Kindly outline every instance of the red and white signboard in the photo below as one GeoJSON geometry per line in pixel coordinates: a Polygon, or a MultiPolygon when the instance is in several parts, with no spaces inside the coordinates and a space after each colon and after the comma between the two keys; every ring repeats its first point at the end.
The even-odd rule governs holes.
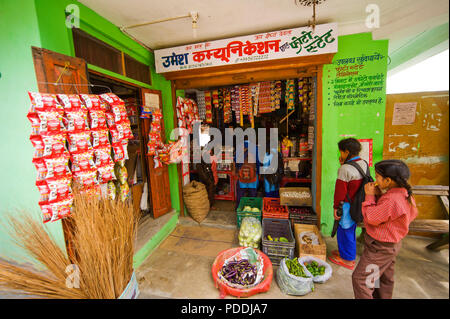
{"type": "Polygon", "coordinates": [[[155,50],[155,64],[157,73],[161,73],[209,67],[271,60],[304,56],[332,53],[337,52],[338,46],[337,23],[317,25],[313,31],[311,27],[303,27],[226,39],[187,45],[164,49],[155,50]]]}

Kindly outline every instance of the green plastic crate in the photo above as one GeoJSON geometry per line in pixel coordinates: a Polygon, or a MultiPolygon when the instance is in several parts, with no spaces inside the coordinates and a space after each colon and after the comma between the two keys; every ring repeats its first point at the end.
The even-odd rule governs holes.
{"type": "Polygon", "coordinates": [[[263,198],[259,197],[242,197],[240,201],[240,203],[237,209],[237,226],[239,230],[241,223],[241,222],[243,218],[248,217],[254,217],[258,219],[261,223],[262,217],[263,198]],[[245,206],[249,206],[253,208],[256,207],[260,210],[257,214],[257,212],[244,212],[243,210],[245,206]]]}

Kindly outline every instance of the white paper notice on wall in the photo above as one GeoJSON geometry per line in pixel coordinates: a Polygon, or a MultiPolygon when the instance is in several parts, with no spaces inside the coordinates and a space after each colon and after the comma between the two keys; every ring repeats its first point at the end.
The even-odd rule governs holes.
{"type": "Polygon", "coordinates": [[[394,104],[394,108],[392,120],[392,125],[410,125],[414,123],[416,114],[417,102],[409,102],[405,103],[396,103],[394,104]]]}
{"type": "Polygon", "coordinates": [[[365,160],[371,167],[373,164],[373,140],[371,139],[359,139],[358,141],[360,142],[361,146],[361,151],[359,155],[360,155],[361,159],[365,160]]]}
{"type": "Polygon", "coordinates": [[[159,95],[157,94],[150,93],[146,93],[144,94],[145,102],[145,107],[156,108],[160,108],[159,95]]]}

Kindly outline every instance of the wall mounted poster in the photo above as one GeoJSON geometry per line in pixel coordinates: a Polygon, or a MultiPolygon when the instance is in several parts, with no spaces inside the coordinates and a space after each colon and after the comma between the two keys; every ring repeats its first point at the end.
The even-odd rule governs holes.
{"type": "Polygon", "coordinates": [[[360,157],[364,160],[369,164],[369,168],[373,166],[373,145],[372,147],[373,140],[371,139],[359,139],[359,141],[361,144],[361,148],[360,157]]]}
{"type": "Polygon", "coordinates": [[[314,32],[311,27],[304,27],[231,38],[208,42],[186,45],[165,49],[155,50],[155,65],[157,73],[161,73],[233,64],[271,60],[330,53],[337,52],[338,44],[338,35],[336,22],[328,24],[316,25],[314,32]]]}
{"type": "Polygon", "coordinates": [[[408,102],[406,103],[395,103],[394,106],[392,121],[392,125],[410,125],[414,124],[415,120],[416,110],[417,106],[417,102],[408,102]]]}

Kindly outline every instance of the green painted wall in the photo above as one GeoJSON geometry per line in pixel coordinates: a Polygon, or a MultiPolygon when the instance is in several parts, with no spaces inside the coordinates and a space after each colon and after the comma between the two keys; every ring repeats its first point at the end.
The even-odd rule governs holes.
{"type": "MultiPolygon", "coordinates": [[[[351,137],[359,139],[373,139],[373,163],[382,161],[386,95],[386,81],[388,46],[388,40],[373,41],[370,33],[364,33],[338,37],[338,51],[333,59],[333,64],[325,65],[323,75],[322,157],[321,220],[322,232],[326,235],[330,235],[334,224],[333,209],[334,190],[339,164],[339,153],[337,144],[342,138],[351,137]],[[357,93],[358,88],[377,87],[379,91],[368,92],[367,97],[348,97],[347,95],[357,93]],[[378,60],[366,61],[358,63],[357,57],[372,55],[376,53],[382,54],[383,58],[378,60]],[[341,64],[337,64],[341,59],[355,58],[354,62],[341,64]],[[363,100],[377,99],[375,103],[363,104],[363,100]],[[344,85],[346,92],[337,92],[339,85],[344,85]],[[383,79],[369,79],[375,75],[383,75],[383,79]],[[356,75],[347,75],[341,72],[356,72],[360,73],[356,75]],[[355,69],[354,65],[363,65],[363,69],[355,69]],[[349,101],[354,101],[355,105],[343,105],[349,101]],[[345,95],[344,99],[336,95],[336,93],[345,95]],[[344,102],[340,107],[334,103],[344,102]],[[337,68],[348,66],[347,70],[337,68]],[[379,81],[375,84],[369,81],[379,81]]],[[[373,166],[371,172],[374,177],[373,166]]]]}
{"type": "MultiPolygon", "coordinates": [[[[165,80],[162,76],[156,74],[154,66],[154,55],[143,47],[122,33],[119,28],[92,10],[77,1],[69,0],[35,0],[42,47],[49,50],[68,55],[74,56],[74,50],[71,29],[67,28],[65,24],[66,16],[65,12],[67,6],[74,3],[78,5],[79,9],[80,28],[84,31],[118,49],[151,68],[152,85],[145,84],[107,70],[90,65],[89,68],[117,78],[125,80],[147,88],[154,89],[162,91],[163,112],[163,116],[166,129],[166,137],[174,126],[171,90],[170,81],[165,80]]],[[[171,187],[171,198],[173,209],[180,211],[178,187],[178,177],[177,170],[175,165],[169,165],[169,179],[171,187]]]]}
{"type": "MultiPolygon", "coordinates": [[[[35,185],[36,171],[31,161],[34,151],[29,138],[31,131],[30,124],[26,116],[29,106],[28,90],[37,90],[37,86],[32,55],[31,46],[41,46],[40,38],[34,0],[22,0],[20,6],[14,1],[0,0],[0,39],[2,46],[0,53],[0,144],[0,238],[0,257],[15,259],[24,259],[23,252],[12,244],[5,221],[5,215],[17,209],[25,210],[37,218],[41,220],[40,210],[37,204],[39,197],[39,193],[35,185]]],[[[46,227],[63,246],[63,239],[60,222],[56,222],[46,227]]]]}
{"type": "MultiPolygon", "coordinates": [[[[38,206],[39,193],[35,185],[36,171],[32,163],[33,149],[29,141],[30,123],[26,117],[29,107],[28,89],[38,91],[31,50],[31,46],[40,47],[74,57],[74,50],[71,30],[65,26],[65,7],[73,2],[79,6],[80,28],[150,67],[152,76],[152,85],[145,84],[112,72],[90,65],[89,68],[148,88],[162,91],[163,112],[167,137],[174,125],[170,82],[155,73],[154,66],[154,58],[153,54],[125,35],[114,25],[77,1],[63,0],[21,0],[21,5],[9,0],[0,0],[0,36],[2,47],[0,54],[0,95],[1,99],[0,116],[0,135],[2,139],[0,143],[0,165],[2,169],[0,187],[0,224],[4,222],[6,212],[16,209],[25,209],[41,220],[40,210],[38,206]]],[[[24,253],[13,246],[5,226],[0,226],[0,257],[21,260],[25,259],[24,253]]],[[[177,169],[175,165],[169,165],[169,175],[171,190],[171,200],[174,209],[180,212],[177,169]]],[[[60,221],[45,225],[63,247],[63,235],[60,221]]]]}

